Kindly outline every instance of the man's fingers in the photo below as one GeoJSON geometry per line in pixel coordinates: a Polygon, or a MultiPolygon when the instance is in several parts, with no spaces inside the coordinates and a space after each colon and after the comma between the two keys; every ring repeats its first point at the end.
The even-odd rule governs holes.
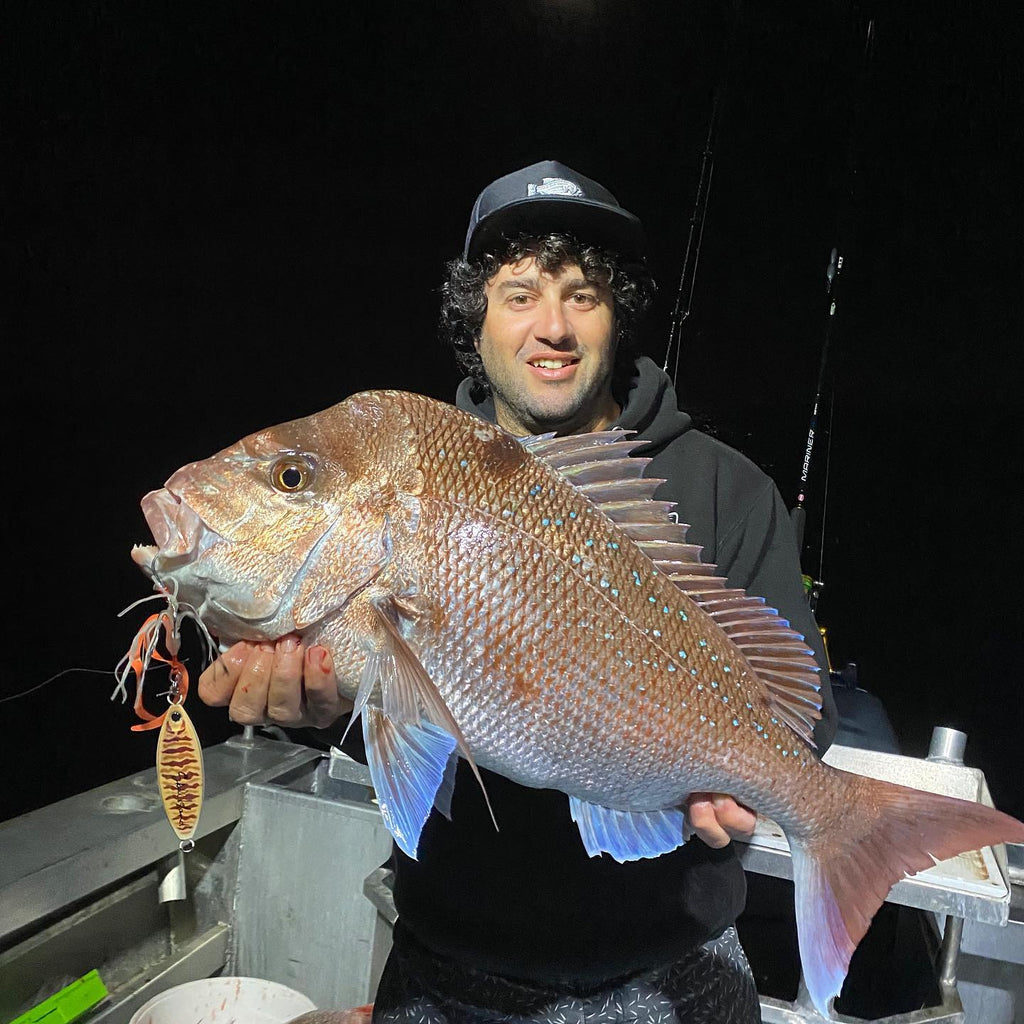
{"type": "Polygon", "coordinates": [[[708,846],[718,849],[728,845],[732,838],[750,836],[756,824],[756,814],[748,808],[736,802],[731,796],[715,793],[696,793],[691,795],[687,803],[687,817],[692,829],[708,846]]]}
{"type": "Polygon", "coordinates": [[[198,680],[198,692],[201,700],[209,706],[225,706],[229,705],[242,670],[255,645],[244,640],[235,644],[202,672],[198,680]]]}
{"type": "Polygon", "coordinates": [[[201,700],[212,706],[228,706],[231,720],[243,725],[276,724],[295,727],[311,725],[322,729],[352,709],[352,702],[338,695],[337,680],[331,655],[325,648],[318,646],[305,650],[297,636],[289,634],[274,643],[241,641],[233,646],[201,674],[197,683],[201,700]]]}
{"type": "Polygon", "coordinates": [[[244,725],[254,725],[263,724],[267,717],[267,702],[270,677],[274,661],[274,645],[269,643],[260,643],[251,652],[241,669],[229,706],[229,716],[232,721],[244,725]]]}
{"type": "Polygon", "coordinates": [[[719,794],[713,794],[712,799],[718,823],[734,838],[741,837],[747,837],[753,834],[757,820],[756,813],[730,796],[719,794]]]}
{"type": "Polygon", "coordinates": [[[276,641],[271,667],[266,709],[266,713],[270,720],[283,725],[298,725],[302,717],[303,655],[298,636],[288,635],[276,641]]]}
{"type": "Polygon", "coordinates": [[[727,846],[731,840],[729,835],[719,823],[714,805],[711,798],[711,794],[693,794],[687,804],[687,817],[690,825],[699,838],[709,846],[716,849],[727,846]]]}
{"type": "Polygon", "coordinates": [[[303,675],[305,683],[306,709],[306,717],[314,727],[323,728],[329,725],[339,717],[352,709],[352,702],[338,695],[337,680],[331,655],[325,648],[317,645],[306,651],[303,675]]]}

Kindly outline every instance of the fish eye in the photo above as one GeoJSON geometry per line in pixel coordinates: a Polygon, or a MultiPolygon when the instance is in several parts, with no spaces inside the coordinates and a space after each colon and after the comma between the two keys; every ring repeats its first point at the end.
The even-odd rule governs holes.
{"type": "Polygon", "coordinates": [[[312,468],[307,460],[296,456],[287,456],[278,460],[271,469],[271,482],[276,489],[288,493],[296,492],[306,488],[312,479],[312,468]]]}

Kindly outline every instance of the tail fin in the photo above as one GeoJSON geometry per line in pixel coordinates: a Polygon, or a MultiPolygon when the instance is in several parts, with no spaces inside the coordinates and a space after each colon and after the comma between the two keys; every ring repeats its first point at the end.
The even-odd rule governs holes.
{"type": "Polygon", "coordinates": [[[904,877],[960,853],[1003,842],[1024,842],[1024,823],[984,805],[910,789],[872,779],[849,776],[853,798],[841,819],[820,836],[791,837],[799,946],[806,986],[818,1013],[827,1018],[829,1001],[840,992],[852,953],[893,885],[904,877]]]}

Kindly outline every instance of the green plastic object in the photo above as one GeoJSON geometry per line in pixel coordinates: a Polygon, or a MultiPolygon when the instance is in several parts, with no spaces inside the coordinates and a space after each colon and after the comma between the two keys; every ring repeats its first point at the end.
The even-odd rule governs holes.
{"type": "Polygon", "coordinates": [[[107,996],[108,991],[97,971],[93,970],[9,1023],[11,1024],[67,1024],[78,1019],[107,996]]]}

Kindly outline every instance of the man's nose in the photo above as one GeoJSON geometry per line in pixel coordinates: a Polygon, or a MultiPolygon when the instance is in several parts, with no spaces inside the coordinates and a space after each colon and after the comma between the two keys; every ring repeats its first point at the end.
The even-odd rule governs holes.
{"type": "Polygon", "coordinates": [[[552,346],[561,347],[569,343],[572,339],[572,327],[561,300],[545,300],[540,306],[535,332],[538,339],[552,346]]]}

